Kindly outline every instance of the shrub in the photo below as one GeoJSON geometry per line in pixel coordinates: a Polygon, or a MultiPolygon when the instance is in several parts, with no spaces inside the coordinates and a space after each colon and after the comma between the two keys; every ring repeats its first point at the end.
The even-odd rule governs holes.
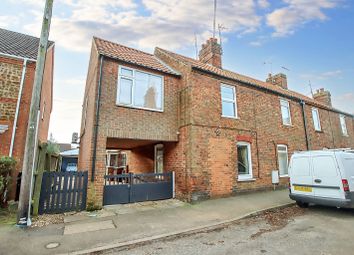
{"type": "Polygon", "coordinates": [[[4,156],[0,158],[0,203],[1,207],[5,207],[7,204],[7,196],[9,192],[9,188],[11,183],[11,173],[15,171],[16,164],[16,160],[15,159],[11,157],[4,156]]]}

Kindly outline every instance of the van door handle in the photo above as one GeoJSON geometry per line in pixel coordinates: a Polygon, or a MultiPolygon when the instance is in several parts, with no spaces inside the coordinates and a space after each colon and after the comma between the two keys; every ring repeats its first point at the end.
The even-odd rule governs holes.
{"type": "Polygon", "coordinates": [[[319,183],[323,182],[319,179],[315,179],[314,182],[319,183]]]}

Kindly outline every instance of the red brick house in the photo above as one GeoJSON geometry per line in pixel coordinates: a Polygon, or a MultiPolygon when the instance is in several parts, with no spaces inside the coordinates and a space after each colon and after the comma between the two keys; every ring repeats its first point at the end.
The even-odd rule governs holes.
{"type": "Polygon", "coordinates": [[[104,176],[111,173],[115,166],[124,165],[133,173],[174,171],[177,198],[191,201],[231,195],[241,192],[271,188],[271,170],[279,169],[281,186],[287,184],[287,168],[288,160],[293,152],[299,150],[346,147],[354,147],[354,122],[353,115],[343,112],[332,107],[329,92],[322,89],[316,92],[313,99],[288,89],[285,74],[271,75],[264,82],[222,68],[221,48],[216,39],[211,38],[202,46],[198,61],[157,47],[153,55],[94,37],[92,47],[83,107],[80,141],[79,169],[87,169],[94,183],[97,199],[101,203],[103,195],[104,176]]]}
{"type": "MultiPolygon", "coordinates": [[[[17,170],[13,175],[13,185],[10,195],[10,199],[14,199],[16,191],[16,178],[22,167],[25,145],[27,128],[36,64],[39,41],[39,39],[31,36],[10,31],[4,29],[0,29],[0,156],[13,156],[17,161],[17,170]]],[[[38,127],[38,139],[42,142],[47,141],[50,116],[52,109],[53,76],[54,66],[54,42],[49,42],[43,80],[40,104],[40,117],[38,127]]]]}

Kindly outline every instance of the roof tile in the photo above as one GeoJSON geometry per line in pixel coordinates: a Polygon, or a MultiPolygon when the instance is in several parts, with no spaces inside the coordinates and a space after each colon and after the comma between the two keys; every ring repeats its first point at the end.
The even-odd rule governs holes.
{"type": "Polygon", "coordinates": [[[94,41],[97,47],[98,52],[103,55],[109,57],[116,59],[133,64],[145,67],[166,73],[175,75],[179,75],[179,73],[175,71],[153,55],[142,51],[131,48],[115,43],[102,39],[94,37],[94,41]]]}

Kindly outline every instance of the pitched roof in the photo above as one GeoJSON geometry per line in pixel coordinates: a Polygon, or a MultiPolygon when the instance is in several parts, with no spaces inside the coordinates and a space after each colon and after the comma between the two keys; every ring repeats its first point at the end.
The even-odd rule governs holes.
{"type": "MultiPolygon", "coordinates": [[[[27,58],[36,60],[38,51],[39,42],[39,38],[24,34],[12,31],[7,30],[0,28],[0,53],[17,56],[18,57],[27,58]]],[[[48,41],[48,48],[55,43],[52,41],[48,41]]]]}
{"type": "Polygon", "coordinates": [[[175,71],[155,56],[151,54],[112,42],[102,39],[94,37],[94,41],[96,46],[99,53],[105,56],[116,59],[133,64],[145,67],[151,69],[166,73],[175,75],[179,75],[179,73],[175,71]]]}
{"type": "Polygon", "coordinates": [[[166,54],[177,60],[189,65],[193,68],[222,77],[233,80],[248,84],[252,86],[267,90],[271,92],[276,93],[285,97],[294,98],[301,100],[314,106],[342,113],[347,115],[354,116],[351,114],[347,113],[326,105],[318,102],[311,98],[294,91],[287,89],[283,89],[282,87],[278,86],[246,76],[235,72],[219,68],[185,56],[171,52],[167,50],[156,47],[156,51],[166,54]]]}

